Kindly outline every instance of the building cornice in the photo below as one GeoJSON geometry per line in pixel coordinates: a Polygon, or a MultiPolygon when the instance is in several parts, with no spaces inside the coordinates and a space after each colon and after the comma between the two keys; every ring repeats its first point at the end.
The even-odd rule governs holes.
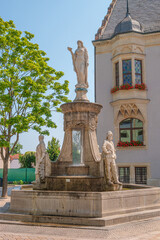
{"type": "Polygon", "coordinates": [[[138,36],[139,34],[139,37],[144,36],[151,36],[149,35],[153,36],[153,34],[156,35],[160,35],[160,31],[148,32],[150,33],[146,32],[142,33],[140,32],[136,32],[130,31],[132,32],[123,33],[115,35],[110,38],[104,39],[93,40],[92,42],[94,46],[107,43],[112,41],[114,39],[118,37],[119,37],[127,35],[127,36],[133,34],[138,36]]]}
{"type": "Polygon", "coordinates": [[[160,32],[159,32],[144,34],[132,32],[129,32],[131,33],[121,34],[116,36],[112,39],[108,39],[96,41],[93,41],[93,45],[95,46],[96,50],[96,54],[101,54],[105,53],[112,52],[112,50],[118,46],[125,46],[131,44],[133,45],[134,44],[145,47],[158,46],[160,46],[160,32]]]}
{"type": "Polygon", "coordinates": [[[111,105],[114,106],[126,103],[137,103],[137,102],[141,104],[146,104],[150,102],[150,99],[146,99],[134,98],[129,98],[127,99],[121,99],[114,101],[110,102],[111,105]]]}

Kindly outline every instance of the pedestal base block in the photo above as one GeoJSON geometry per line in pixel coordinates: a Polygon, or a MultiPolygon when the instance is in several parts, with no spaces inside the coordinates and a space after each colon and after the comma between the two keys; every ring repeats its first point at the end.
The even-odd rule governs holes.
{"type": "Polygon", "coordinates": [[[66,170],[67,176],[85,176],[89,175],[89,167],[85,166],[70,166],[66,167],[66,170]]]}
{"type": "Polygon", "coordinates": [[[98,192],[68,192],[46,191],[36,191],[13,190],[11,196],[11,200],[10,211],[15,212],[41,216],[43,215],[50,216],[73,217],[82,218],[80,217],[89,218],[99,218],[107,216],[111,216],[120,214],[140,212],[149,209],[155,209],[160,207],[160,188],[146,188],[146,189],[142,187],[142,189],[126,190],[122,191],[98,192]]]}
{"type": "Polygon", "coordinates": [[[47,177],[46,180],[46,188],[47,190],[60,191],[80,191],[95,192],[100,192],[105,190],[105,184],[104,179],[103,177],[99,177],[81,176],[57,176],[53,177],[53,176],[51,177],[47,177]]]}

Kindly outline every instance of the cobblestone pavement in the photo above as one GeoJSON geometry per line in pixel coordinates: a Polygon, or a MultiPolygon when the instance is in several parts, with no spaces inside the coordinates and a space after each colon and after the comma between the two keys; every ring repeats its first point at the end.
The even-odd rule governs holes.
{"type": "Polygon", "coordinates": [[[76,240],[95,240],[93,239],[100,240],[104,239],[111,240],[160,240],[160,217],[155,218],[143,221],[139,221],[135,222],[112,226],[100,228],[82,227],[74,227],[76,226],[70,227],[58,226],[54,225],[49,227],[49,226],[36,226],[32,224],[30,225],[25,225],[14,222],[12,224],[0,220],[0,240],[76,240]]]}

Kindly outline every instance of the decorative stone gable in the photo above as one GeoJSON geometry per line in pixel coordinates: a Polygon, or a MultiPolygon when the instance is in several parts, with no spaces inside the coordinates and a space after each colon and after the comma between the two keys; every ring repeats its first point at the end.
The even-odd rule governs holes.
{"type": "Polygon", "coordinates": [[[132,112],[137,116],[138,114],[138,110],[139,110],[137,106],[135,104],[129,103],[131,104],[124,104],[120,106],[120,111],[119,109],[120,113],[124,116],[122,117],[126,117],[129,116],[127,117],[131,116],[132,112]]]}

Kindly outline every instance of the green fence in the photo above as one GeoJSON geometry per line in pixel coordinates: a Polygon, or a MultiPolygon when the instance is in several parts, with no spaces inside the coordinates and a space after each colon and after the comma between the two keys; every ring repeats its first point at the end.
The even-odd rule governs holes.
{"type": "MultiPolygon", "coordinates": [[[[35,168],[20,168],[18,169],[8,169],[8,182],[10,182],[22,180],[25,182],[31,182],[35,180],[35,168]]],[[[3,178],[3,169],[0,169],[0,178],[3,178]]]]}

